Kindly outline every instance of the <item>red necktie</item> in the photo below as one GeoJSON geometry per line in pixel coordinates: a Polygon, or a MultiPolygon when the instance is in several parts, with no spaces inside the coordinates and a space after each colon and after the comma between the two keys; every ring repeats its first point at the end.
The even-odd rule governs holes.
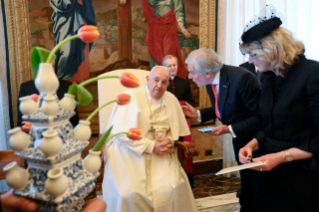
{"type": "Polygon", "coordinates": [[[220,120],[220,115],[218,107],[218,97],[216,89],[216,85],[214,84],[211,85],[212,89],[213,93],[214,93],[215,101],[215,111],[216,115],[220,120]]]}

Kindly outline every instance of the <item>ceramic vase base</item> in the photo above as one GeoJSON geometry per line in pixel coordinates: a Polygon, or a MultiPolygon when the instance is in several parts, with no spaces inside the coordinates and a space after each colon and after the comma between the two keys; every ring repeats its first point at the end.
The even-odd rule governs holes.
{"type": "MultiPolygon", "coordinates": [[[[52,196],[51,201],[46,200],[42,200],[36,199],[37,200],[39,201],[40,205],[39,210],[38,208],[37,212],[68,212],[72,211],[76,212],[81,211],[81,209],[84,203],[85,203],[84,199],[89,193],[93,191],[95,187],[95,183],[90,182],[84,186],[79,189],[78,191],[62,201],[61,203],[57,204],[52,201],[53,197],[52,196]]],[[[31,197],[27,194],[23,194],[19,191],[18,190],[14,190],[14,194],[21,196],[27,197],[31,197]]],[[[32,199],[35,199],[33,196],[32,199]]]]}

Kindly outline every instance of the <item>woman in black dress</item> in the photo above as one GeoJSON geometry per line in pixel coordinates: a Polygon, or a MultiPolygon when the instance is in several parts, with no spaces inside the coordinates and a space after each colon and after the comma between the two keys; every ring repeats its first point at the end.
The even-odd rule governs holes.
{"type": "Polygon", "coordinates": [[[252,161],[265,161],[267,164],[253,168],[261,172],[262,176],[256,184],[258,191],[258,202],[259,208],[255,208],[255,211],[288,212],[300,211],[307,212],[319,212],[319,206],[319,62],[306,59],[304,45],[293,38],[292,34],[281,26],[281,19],[274,15],[275,11],[258,18],[263,19],[252,26],[248,26],[241,38],[243,42],[240,46],[241,53],[249,55],[249,63],[253,63],[264,76],[262,83],[262,89],[259,103],[262,119],[262,130],[256,134],[254,139],[239,151],[239,158],[242,163],[248,163],[252,160],[246,158],[254,151],[258,151],[262,156],[257,158],[253,158],[252,161]]]}

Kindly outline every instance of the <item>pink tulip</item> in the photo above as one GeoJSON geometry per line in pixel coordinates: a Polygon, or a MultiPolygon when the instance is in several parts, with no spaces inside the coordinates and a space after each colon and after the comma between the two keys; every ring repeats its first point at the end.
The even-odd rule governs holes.
{"type": "Polygon", "coordinates": [[[142,138],[141,134],[141,130],[137,128],[130,128],[128,133],[127,137],[132,140],[140,140],[142,138]]]}
{"type": "Polygon", "coordinates": [[[123,94],[119,94],[117,97],[117,104],[120,105],[124,105],[130,103],[131,97],[129,94],[121,93],[123,94]]]}
{"type": "Polygon", "coordinates": [[[24,132],[29,133],[30,129],[31,129],[32,123],[27,121],[22,121],[22,124],[25,124],[21,127],[24,132]]]}
{"type": "Polygon", "coordinates": [[[35,101],[36,102],[37,102],[40,96],[37,94],[32,94],[31,97],[31,99],[35,101]]]}
{"type": "Polygon", "coordinates": [[[92,25],[86,25],[84,26],[83,26],[78,30],[78,34],[83,42],[90,43],[94,42],[99,36],[99,33],[96,27],[92,25]]]}
{"type": "Polygon", "coordinates": [[[135,88],[139,86],[139,80],[132,74],[128,72],[124,72],[124,74],[123,72],[120,78],[120,81],[123,86],[131,88],[135,88]]]}

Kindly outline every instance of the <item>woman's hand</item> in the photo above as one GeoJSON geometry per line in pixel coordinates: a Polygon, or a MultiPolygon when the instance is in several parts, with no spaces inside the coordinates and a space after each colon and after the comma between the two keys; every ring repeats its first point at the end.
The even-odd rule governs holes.
{"type": "Polygon", "coordinates": [[[252,156],[252,152],[258,149],[258,141],[254,138],[242,148],[239,151],[239,161],[244,164],[249,163],[251,162],[252,156]]]}
{"type": "Polygon", "coordinates": [[[239,161],[244,164],[252,162],[251,161],[252,153],[253,151],[251,146],[247,145],[245,146],[239,150],[239,161]]]}
{"type": "Polygon", "coordinates": [[[252,168],[252,169],[260,171],[269,171],[276,167],[277,166],[285,161],[285,153],[283,152],[279,152],[277,153],[273,153],[264,155],[260,157],[256,158],[253,159],[254,162],[264,161],[266,164],[261,166],[255,167],[252,168]]]}

